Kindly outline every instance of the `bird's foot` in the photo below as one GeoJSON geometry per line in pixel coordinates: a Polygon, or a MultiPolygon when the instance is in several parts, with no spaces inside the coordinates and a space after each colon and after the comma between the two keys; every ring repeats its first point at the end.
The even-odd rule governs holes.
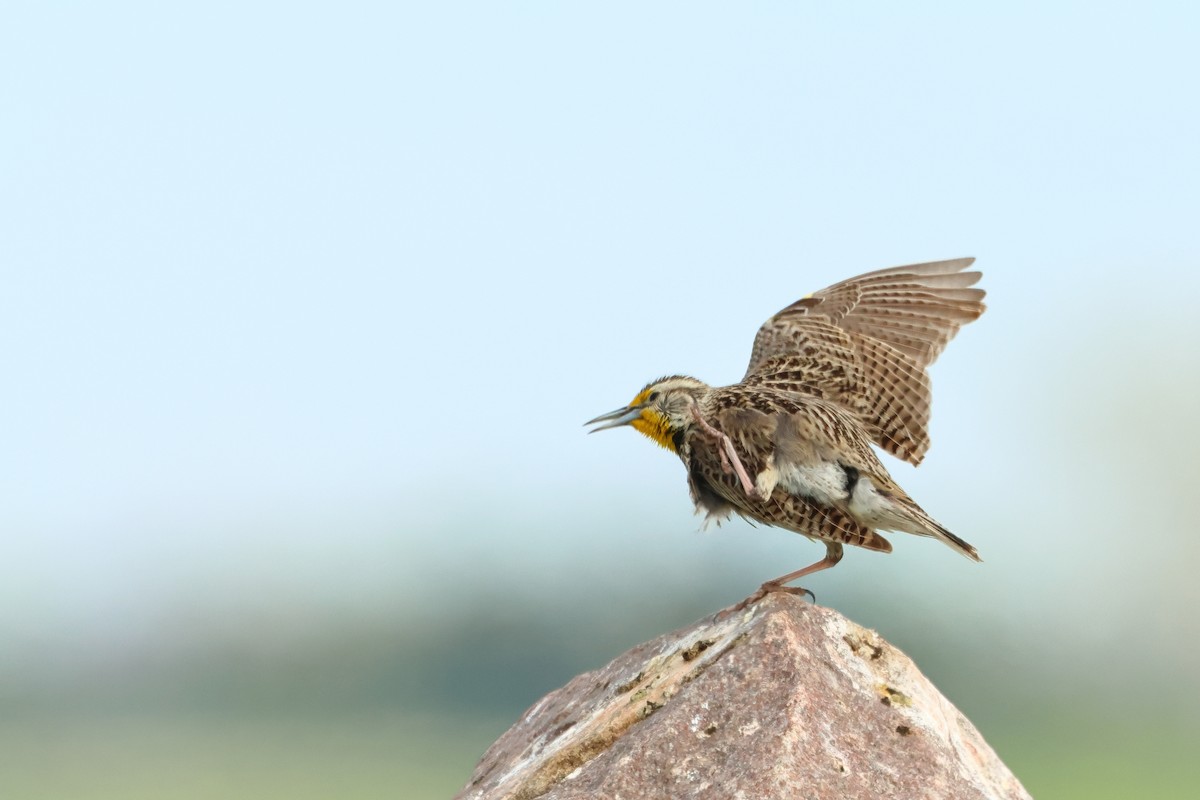
{"type": "MultiPolygon", "coordinates": [[[[718,452],[721,464],[722,472],[727,475],[732,474],[734,470],[723,446],[718,447],[718,452]]],[[[718,444],[723,444],[719,439],[718,444]]]]}
{"type": "Polygon", "coordinates": [[[780,583],[770,581],[761,585],[755,592],[732,608],[733,612],[740,611],[756,603],[771,593],[783,593],[802,596],[807,595],[814,604],[815,596],[810,590],[800,587],[786,586],[780,583]]]}
{"type": "MultiPolygon", "coordinates": [[[[724,447],[720,447],[718,451],[720,456],[723,474],[729,475],[736,473],[746,495],[749,499],[760,499],[764,496],[750,480],[740,461],[731,462],[724,447]]],[[[730,450],[737,459],[736,452],[732,450],[732,444],[730,450]]]]}

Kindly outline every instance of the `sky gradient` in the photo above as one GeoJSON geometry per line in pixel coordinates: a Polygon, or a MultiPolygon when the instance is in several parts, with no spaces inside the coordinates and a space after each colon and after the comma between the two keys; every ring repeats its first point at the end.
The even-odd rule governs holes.
{"type": "Polygon", "coordinates": [[[659,374],[689,373],[716,385],[740,378],[757,325],[802,295],[859,272],[904,263],[975,255],[990,311],[962,332],[934,368],[933,448],[921,469],[888,466],[925,509],[980,549],[985,564],[974,566],[932,542],[896,534],[893,556],[854,552],[812,587],[838,608],[876,608],[956,637],[999,637],[1068,683],[1067,650],[1109,660],[1099,684],[1134,682],[1144,650],[1200,640],[1196,620],[1159,617],[1158,609],[1196,606],[1194,492],[1200,327],[1197,317],[1200,106],[1195,101],[1197,11],[1185,4],[841,5],[816,9],[804,4],[344,4],[11,4],[0,14],[0,263],[0,361],[6,429],[0,454],[0,677],[17,681],[230,636],[285,642],[357,620],[459,616],[479,602],[592,604],[635,592],[699,595],[713,610],[822,552],[800,537],[736,523],[698,535],[679,463],[625,430],[587,438],[581,422],[623,403],[659,374]]]}

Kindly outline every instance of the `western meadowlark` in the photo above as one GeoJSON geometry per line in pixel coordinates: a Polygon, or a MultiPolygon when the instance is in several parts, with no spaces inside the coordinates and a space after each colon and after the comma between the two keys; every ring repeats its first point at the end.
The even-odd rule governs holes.
{"type": "Polygon", "coordinates": [[[682,458],[696,509],[718,523],[733,513],[825,542],[827,554],[818,562],[765,583],[746,603],[770,591],[809,592],[786,584],[838,563],[846,543],[886,553],[893,549],[878,529],[935,537],[968,558],[979,561],[977,550],[934,520],[896,484],[871,447],[871,443],[916,466],[929,448],[930,383],[926,370],[962,326],[982,315],[984,291],[973,287],[981,273],[962,271],[975,260],[967,258],[884,269],[858,276],[805,297],[774,315],[757,332],[748,369],[741,383],[714,388],[692,377],[674,375],[647,384],[626,406],[585,423],[603,423],[590,432],[628,425],[682,458]]]}

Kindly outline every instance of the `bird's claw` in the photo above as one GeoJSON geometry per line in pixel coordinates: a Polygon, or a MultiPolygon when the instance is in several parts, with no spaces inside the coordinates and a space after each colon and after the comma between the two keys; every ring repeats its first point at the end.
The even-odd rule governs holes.
{"type": "Polygon", "coordinates": [[[736,605],[733,610],[740,611],[758,602],[771,593],[784,593],[792,595],[808,596],[815,605],[815,594],[806,588],[786,586],[779,583],[768,582],[763,584],[752,594],[736,605]]]}

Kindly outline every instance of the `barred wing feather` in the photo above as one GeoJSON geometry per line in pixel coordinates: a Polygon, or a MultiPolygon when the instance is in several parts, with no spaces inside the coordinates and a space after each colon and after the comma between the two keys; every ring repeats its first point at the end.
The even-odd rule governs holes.
{"type": "Polygon", "coordinates": [[[836,402],[859,415],[876,445],[913,464],[919,464],[929,447],[930,382],[926,371],[962,326],[978,318],[984,312],[984,291],[973,287],[982,274],[962,271],[975,260],[967,258],[877,270],[836,284],[800,300],[776,314],[759,329],[743,383],[812,395],[836,402]]]}

